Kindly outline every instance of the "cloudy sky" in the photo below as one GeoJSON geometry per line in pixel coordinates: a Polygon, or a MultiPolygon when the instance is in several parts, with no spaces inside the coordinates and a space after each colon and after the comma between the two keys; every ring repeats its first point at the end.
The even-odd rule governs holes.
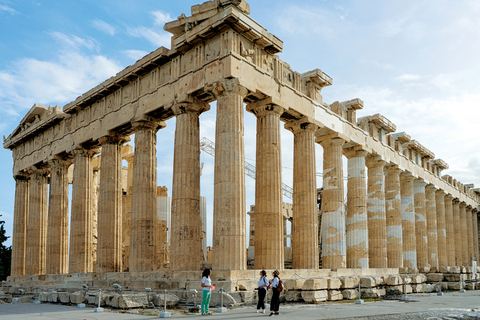
{"type": "MultiPolygon", "coordinates": [[[[334,85],[323,90],[326,103],[361,98],[366,104],[357,116],[380,113],[396,124],[397,130],[406,132],[450,165],[450,169],[444,172],[465,183],[474,183],[480,187],[480,135],[475,131],[479,129],[480,85],[480,2],[476,0],[410,0],[394,1],[372,0],[250,0],[251,17],[284,41],[284,50],[279,57],[301,73],[318,68],[334,78],[334,85]]],[[[34,103],[63,106],[96,85],[160,46],[170,47],[170,35],[163,30],[163,24],[184,13],[189,15],[191,6],[203,0],[150,0],[94,1],[0,0],[0,132],[7,137],[34,103]]],[[[1,149],[0,154],[0,213],[5,221],[8,235],[12,232],[14,193],[11,151],[1,149]]],[[[158,139],[162,141],[162,149],[158,149],[158,184],[171,188],[175,119],[167,121],[167,127],[158,133],[158,139]]],[[[201,159],[204,164],[202,179],[202,195],[208,198],[209,239],[211,235],[213,192],[213,158],[203,153],[201,159]]],[[[284,183],[292,185],[292,134],[284,130],[282,134],[283,172],[284,183]]],[[[255,164],[255,117],[246,113],[246,159],[255,164]]],[[[214,141],[215,106],[201,117],[202,135],[214,141]]],[[[247,177],[247,206],[254,204],[254,181],[247,177]]],[[[317,171],[322,171],[321,147],[317,146],[317,171]]]]}

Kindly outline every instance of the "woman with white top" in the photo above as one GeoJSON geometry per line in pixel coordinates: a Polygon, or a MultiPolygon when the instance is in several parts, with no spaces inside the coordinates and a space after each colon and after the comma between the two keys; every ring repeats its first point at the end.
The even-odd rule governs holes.
{"type": "Polygon", "coordinates": [[[203,289],[202,292],[202,296],[201,311],[202,315],[211,315],[211,313],[209,313],[209,301],[210,303],[212,285],[210,277],[210,268],[209,270],[208,268],[203,271],[201,285],[203,289]]]}
{"type": "Polygon", "coordinates": [[[268,287],[269,282],[265,275],[267,275],[265,270],[261,270],[263,271],[260,271],[260,278],[258,284],[258,301],[257,308],[256,312],[259,313],[261,309],[262,311],[260,312],[265,313],[265,304],[264,302],[268,287]]]}
{"type": "Polygon", "coordinates": [[[274,277],[271,283],[272,292],[272,296],[270,304],[270,310],[271,312],[269,316],[279,315],[279,297],[280,293],[277,289],[279,285],[279,272],[280,271],[276,270],[272,273],[274,277]]]}

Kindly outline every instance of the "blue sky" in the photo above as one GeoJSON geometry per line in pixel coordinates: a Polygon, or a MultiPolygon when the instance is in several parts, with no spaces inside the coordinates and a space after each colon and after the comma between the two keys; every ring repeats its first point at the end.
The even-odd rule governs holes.
{"type": "MultiPolygon", "coordinates": [[[[480,136],[477,132],[479,127],[480,75],[480,2],[476,0],[412,0],[394,1],[372,0],[309,0],[303,1],[281,0],[250,0],[251,17],[285,42],[280,57],[301,73],[318,68],[334,78],[334,86],[323,89],[324,100],[329,103],[357,98],[364,100],[366,106],[357,116],[381,113],[398,126],[396,131],[405,131],[449,164],[451,169],[444,172],[465,183],[474,183],[480,188],[480,136]]],[[[190,15],[190,7],[202,0],[82,1],[0,0],[0,132],[7,137],[34,103],[63,106],[91,88],[160,46],[170,47],[170,35],[163,30],[163,24],[184,13],[190,15]]],[[[11,151],[2,149],[0,153],[0,213],[5,221],[8,235],[12,231],[14,192],[11,151]]],[[[167,127],[158,133],[158,184],[171,188],[175,120],[167,121],[167,127]]],[[[213,199],[213,158],[202,153],[201,159],[205,163],[202,178],[202,195],[207,197],[210,225],[213,199]]],[[[292,153],[293,141],[291,133],[282,130],[283,181],[291,186],[293,159],[292,153]]],[[[246,113],[246,160],[255,163],[255,117],[246,113]]],[[[202,135],[214,140],[215,108],[201,116],[202,135]]],[[[254,181],[247,177],[247,207],[254,203],[254,181]]],[[[317,146],[317,171],[321,171],[321,147],[317,146]]]]}

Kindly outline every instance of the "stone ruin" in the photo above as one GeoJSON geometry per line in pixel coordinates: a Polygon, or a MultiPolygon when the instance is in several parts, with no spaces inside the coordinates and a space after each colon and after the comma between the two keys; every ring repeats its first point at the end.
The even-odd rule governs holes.
{"type": "Polygon", "coordinates": [[[228,293],[231,304],[251,302],[259,270],[280,269],[287,289],[285,300],[313,302],[357,298],[359,285],[367,296],[380,296],[389,292],[429,292],[442,289],[474,288],[477,277],[479,189],[441,173],[449,166],[405,132],[396,133],[396,126],[380,114],[357,119],[356,112],[365,106],[360,98],[328,104],[322,100],[321,90],[332,85],[332,79],[318,68],[301,74],[277,57],[284,43],[249,17],[250,6],[243,0],[215,0],[191,7],[191,16],[183,14],[163,28],[172,34],[171,49],[159,48],[63,107],[46,107],[35,104],[11,135],[4,139],[4,147],[12,150],[16,185],[14,215],[12,274],[2,286],[7,295],[20,289],[38,293],[37,299],[48,301],[90,301],[89,292],[77,294],[84,283],[91,289],[111,289],[114,283],[132,291],[169,289],[185,302],[193,300],[189,289],[200,289],[201,268],[205,265],[204,234],[201,218],[199,116],[210,109],[209,103],[216,101],[214,209],[213,216],[213,251],[209,252],[213,281],[228,293]],[[159,234],[167,230],[157,223],[156,144],[166,120],[176,117],[169,254],[159,234]],[[244,105],[257,119],[254,270],[247,270],[244,136],[244,105]],[[281,166],[281,124],[294,135],[294,168],[291,247],[291,269],[284,269],[285,253],[281,166]],[[315,154],[315,143],[323,147],[323,180],[321,226],[318,218],[315,154]],[[122,147],[135,133],[135,149],[129,159],[131,187],[123,189],[122,147]],[[68,216],[69,167],[72,173],[71,225],[68,216]],[[344,171],[348,173],[346,206],[343,178],[344,171]],[[342,156],[348,157],[348,168],[343,169],[342,156]],[[128,205],[129,219],[124,217],[128,205]]]}

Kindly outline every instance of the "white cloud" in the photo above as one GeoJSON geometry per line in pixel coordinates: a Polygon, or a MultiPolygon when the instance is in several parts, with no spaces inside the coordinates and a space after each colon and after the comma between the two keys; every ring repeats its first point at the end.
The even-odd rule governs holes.
{"type": "Polygon", "coordinates": [[[3,11],[4,11],[13,15],[15,14],[19,14],[19,12],[9,6],[4,4],[0,4],[0,12],[3,11]]]}
{"type": "Polygon", "coordinates": [[[83,49],[96,50],[97,46],[93,40],[67,35],[55,31],[51,35],[62,44],[62,49],[50,60],[39,60],[31,58],[22,58],[11,63],[8,68],[0,71],[0,109],[3,114],[18,116],[24,113],[35,103],[46,104],[64,104],[70,102],[78,96],[116,73],[122,69],[120,65],[104,56],[81,52],[83,49]]]}
{"type": "Polygon", "coordinates": [[[283,14],[279,14],[277,17],[277,28],[286,33],[298,35],[302,34],[311,38],[314,35],[320,35],[328,38],[332,38],[337,34],[338,30],[336,21],[341,21],[341,19],[336,13],[318,8],[305,9],[297,6],[290,6],[285,8],[283,14]]]}
{"type": "Polygon", "coordinates": [[[116,33],[115,27],[102,20],[98,19],[97,19],[92,22],[93,27],[100,31],[112,36],[115,35],[115,31],[116,33]]]}
{"type": "Polygon", "coordinates": [[[152,44],[158,47],[162,46],[169,47],[171,43],[171,35],[165,32],[158,33],[149,28],[142,26],[138,27],[132,28],[127,29],[128,33],[133,36],[139,38],[143,38],[148,41],[152,44]]]}
{"type": "Polygon", "coordinates": [[[403,74],[395,78],[395,80],[403,82],[406,81],[416,81],[421,79],[422,77],[420,75],[414,74],[403,74]]]}
{"type": "Polygon", "coordinates": [[[53,32],[49,34],[55,39],[55,40],[61,44],[64,50],[78,50],[84,48],[91,50],[98,50],[99,47],[94,39],[81,38],[77,36],[73,35],[67,35],[63,33],[57,32],[53,32]]]}
{"type": "Polygon", "coordinates": [[[148,52],[140,50],[124,50],[123,53],[128,57],[134,60],[138,60],[147,55],[148,53],[148,52]]]}
{"type": "Polygon", "coordinates": [[[155,21],[154,22],[155,25],[164,27],[163,26],[165,23],[170,22],[174,20],[169,14],[162,11],[154,11],[150,13],[154,16],[155,21]]]}

